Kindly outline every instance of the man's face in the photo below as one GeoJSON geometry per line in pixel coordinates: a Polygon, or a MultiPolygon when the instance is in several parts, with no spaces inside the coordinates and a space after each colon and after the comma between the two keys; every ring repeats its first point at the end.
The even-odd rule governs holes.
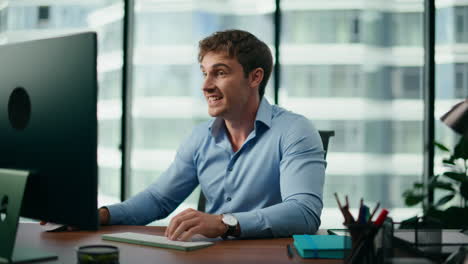
{"type": "Polygon", "coordinates": [[[242,111],[245,107],[254,89],[249,88],[249,80],[244,76],[243,67],[235,58],[230,58],[224,53],[209,52],[204,56],[200,66],[204,79],[202,89],[205,97],[208,103],[208,113],[213,117],[220,117],[229,120],[242,118],[242,111]]]}

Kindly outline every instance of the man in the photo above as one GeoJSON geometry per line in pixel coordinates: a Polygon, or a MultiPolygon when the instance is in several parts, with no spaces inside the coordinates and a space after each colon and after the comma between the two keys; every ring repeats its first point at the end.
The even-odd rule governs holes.
{"type": "Polygon", "coordinates": [[[208,105],[208,113],[215,119],[195,127],[191,135],[181,144],[174,161],[165,173],[145,190],[124,202],[99,209],[101,224],[120,224],[143,225],[167,216],[200,184],[207,201],[207,213],[189,209],[175,216],[167,227],[165,235],[171,240],[187,240],[196,234],[212,237],[267,237],[288,236],[295,234],[314,233],[320,224],[325,165],[322,143],[318,132],[306,118],[269,104],[263,96],[272,68],[272,55],[267,45],[248,32],[237,30],[230,30],[215,33],[199,42],[199,60],[204,79],[202,90],[208,105]]]}

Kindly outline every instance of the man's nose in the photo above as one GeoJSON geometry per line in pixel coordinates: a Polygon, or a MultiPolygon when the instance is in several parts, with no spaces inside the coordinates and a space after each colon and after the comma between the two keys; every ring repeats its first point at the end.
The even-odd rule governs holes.
{"type": "Polygon", "coordinates": [[[202,90],[205,91],[211,90],[214,89],[215,86],[213,81],[211,77],[207,76],[204,80],[202,86],[202,90]]]}

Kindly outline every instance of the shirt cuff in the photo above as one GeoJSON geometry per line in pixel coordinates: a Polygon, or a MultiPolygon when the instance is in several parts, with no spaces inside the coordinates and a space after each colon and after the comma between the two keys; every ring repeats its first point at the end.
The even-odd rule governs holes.
{"type": "Polygon", "coordinates": [[[123,223],[126,215],[120,204],[113,204],[115,205],[106,206],[104,207],[108,209],[109,213],[109,225],[125,224],[123,223]]]}
{"type": "Polygon", "coordinates": [[[250,212],[232,213],[233,216],[238,220],[240,227],[240,238],[244,238],[257,237],[257,238],[264,237],[268,237],[269,235],[267,229],[263,228],[266,225],[262,222],[261,218],[255,210],[250,212]]]}

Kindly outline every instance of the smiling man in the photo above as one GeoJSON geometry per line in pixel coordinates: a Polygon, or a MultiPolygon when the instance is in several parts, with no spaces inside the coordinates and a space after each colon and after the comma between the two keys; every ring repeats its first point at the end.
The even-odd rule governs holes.
{"type": "Polygon", "coordinates": [[[206,213],[190,209],[184,211],[174,217],[167,228],[165,235],[172,240],[187,240],[196,234],[212,237],[233,237],[252,238],[289,236],[293,234],[315,233],[320,224],[325,165],[322,143],[318,132],[306,118],[270,104],[263,96],[272,68],[272,55],[267,45],[248,32],[237,30],[230,30],[215,33],[199,42],[199,60],[204,79],[202,89],[208,105],[208,113],[215,119],[197,126],[189,137],[182,143],[172,164],[157,181],[140,193],[124,202],[100,209],[101,224],[121,224],[142,225],[167,217],[199,184],[207,200],[206,213]]]}

